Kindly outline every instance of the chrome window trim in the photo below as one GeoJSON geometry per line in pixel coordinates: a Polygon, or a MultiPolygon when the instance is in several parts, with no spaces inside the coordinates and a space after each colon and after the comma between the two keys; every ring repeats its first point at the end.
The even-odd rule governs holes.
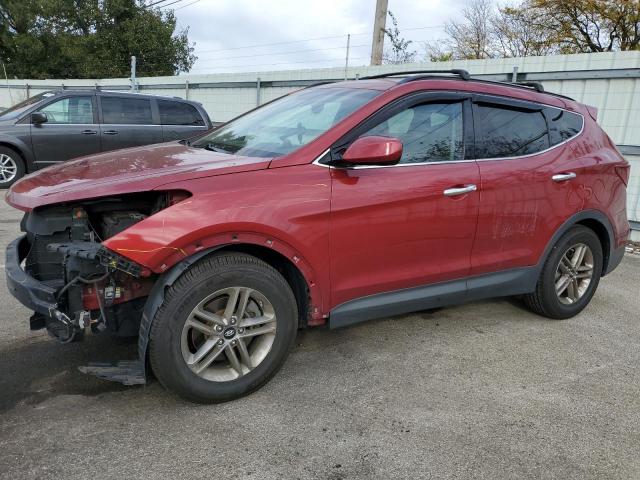
{"type": "Polygon", "coordinates": [[[173,127],[192,128],[204,128],[209,129],[206,124],[204,125],[187,125],[169,124],[160,124],[160,126],[167,127],[173,127]]]}
{"type": "Polygon", "coordinates": [[[555,108],[570,113],[579,115],[582,119],[582,123],[580,131],[575,135],[567,139],[566,140],[541,151],[523,155],[507,157],[495,157],[478,159],[474,160],[480,162],[483,161],[508,160],[520,159],[523,158],[527,158],[545,153],[557,148],[579,137],[583,133],[585,126],[585,122],[584,115],[579,112],[575,112],[570,110],[552,106],[545,106],[551,108],[555,108]]]}
{"type": "Polygon", "coordinates": [[[162,125],[158,124],[129,124],[121,123],[123,124],[117,123],[102,123],[101,126],[106,127],[122,126],[139,127],[162,127],[162,125]]]}
{"type": "Polygon", "coordinates": [[[330,152],[331,148],[327,149],[312,162],[313,164],[328,168],[338,168],[346,170],[374,169],[383,168],[389,168],[415,166],[420,166],[444,164],[452,164],[478,162],[493,161],[514,160],[527,158],[545,153],[557,148],[579,137],[584,132],[585,124],[584,116],[582,113],[548,105],[549,108],[554,108],[578,115],[582,118],[582,125],[580,131],[575,135],[562,142],[541,151],[525,155],[509,157],[497,157],[478,159],[470,159],[443,161],[412,163],[406,163],[390,165],[366,165],[347,167],[337,167],[320,163],[321,159],[330,152]]]}
{"type": "MultiPolygon", "coordinates": [[[[46,125],[47,126],[98,126],[101,124],[97,123],[81,123],[83,124],[76,123],[54,123],[44,122],[36,126],[39,128],[46,125]]],[[[28,123],[25,125],[34,125],[36,124],[28,123]]]]}
{"type": "Polygon", "coordinates": [[[317,165],[322,167],[331,169],[332,168],[336,168],[329,165],[321,163],[320,164],[320,160],[329,153],[331,149],[329,148],[328,148],[315,159],[312,163],[313,165],[317,165]]]}

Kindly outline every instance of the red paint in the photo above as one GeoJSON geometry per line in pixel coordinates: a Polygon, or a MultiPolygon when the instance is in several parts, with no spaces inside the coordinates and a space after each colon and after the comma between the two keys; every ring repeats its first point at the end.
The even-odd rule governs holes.
{"type": "Polygon", "coordinates": [[[273,160],[225,155],[172,143],[107,153],[48,168],[17,182],[6,196],[10,204],[25,211],[45,205],[150,190],[186,191],[192,195],[105,241],[104,245],[156,273],[164,272],[182,259],[209,247],[245,243],[269,248],[292,260],[307,281],[313,309],[311,324],[320,324],[334,306],[361,296],[537,263],[555,231],[572,214],[589,208],[605,213],[613,225],[617,245],[621,245],[630,231],[625,209],[625,186],[618,172],[628,165],[592,118],[593,111],[571,101],[533,91],[470,81],[422,80],[397,85],[394,79],[352,82],[348,86],[384,90],[378,97],[305,146],[288,155],[273,160]],[[580,112],[585,118],[584,133],[560,147],[525,158],[353,170],[331,169],[312,163],[336,141],[384,105],[406,94],[422,90],[479,92],[532,101],[580,112]],[[443,189],[477,184],[479,190],[455,197],[443,197],[443,189]],[[552,175],[569,171],[577,173],[577,180],[559,184],[550,180],[552,175]]]}
{"type": "Polygon", "coordinates": [[[353,142],[345,152],[343,156],[344,161],[355,164],[369,164],[373,163],[380,164],[393,164],[398,162],[402,156],[403,146],[401,141],[395,138],[384,137],[380,136],[367,136],[358,139],[353,142]]]}

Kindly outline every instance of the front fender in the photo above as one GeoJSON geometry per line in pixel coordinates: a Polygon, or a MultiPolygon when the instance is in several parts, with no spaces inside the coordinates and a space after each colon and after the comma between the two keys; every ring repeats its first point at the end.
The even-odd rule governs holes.
{"type": "MultiPolygon", "coordinates": [[[[17,151],[23,158],[25,162],[25,167],[28,173],[34,171],[34,158],[32,153],[30,144],[27,144],[26,141],[18,137],[4,133],[0,133],[0,145],[5,145],[17,151]]],[[[30,142],[30,136],[29,139],[30,142]]]]}
{"type": "Polygon", "coordinates": [[[193,196],[149,217],[105,241],[104,246],[158,274],[164,273],[180,261],[208,249],[237,245],[255,245],[275,251],[286,258],[297,267],[309,286],[313,305],[319,308],[319,315],[329,310],[329,270],[328,266],[329,244],[330,187],[327,169],[311,165],[295,167],[240,173],[182,183],[173,184],[172,188],[191,191],[193,196]]]}

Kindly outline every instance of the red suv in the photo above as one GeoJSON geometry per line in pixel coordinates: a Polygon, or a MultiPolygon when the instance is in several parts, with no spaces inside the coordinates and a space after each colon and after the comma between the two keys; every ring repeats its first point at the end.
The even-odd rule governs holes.
{"type": "Polygon", "coordinates": [[[540,86],[497,83],[471,79],[465,70],[412,72],[310,87],[275,100],[191,141],[160,144],[96,155],[42,170],[17,182],[6,195],[9,204],[26,212],[21,226],[25,234],[9,245],[6,262],[7,281],[13,295],[32,310],[31,329],[45,328],[62,343],[79,339],[88,331],[138,337],[139,360],[108,365],[92,364],[80,370],[129,384],[144,383],[149,367],[166,387],[191,400],[202,402],[224,401],[244,395],[263,385],[283,364],[299,328],[327,324],[334,329],[370,319],[491,297],[520,295],[531,311],[558,320],[576,315],[590,302],[601,277],[620,264],[629,230],[625,206],[629,166],[610,139],[596,123],[596,111],[569,98],[544,92],[540,86]]]}

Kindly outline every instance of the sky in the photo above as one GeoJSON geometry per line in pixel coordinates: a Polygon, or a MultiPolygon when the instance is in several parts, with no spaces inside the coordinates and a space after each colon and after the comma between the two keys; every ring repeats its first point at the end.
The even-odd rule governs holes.
{"type": "MultiPolygon", "coordinates": [[[[344,66],[346,50],[347,34],[351,34],[350,66],[369,64],[375,4],[375,0],[269,0],[165,0],[166,9],[174,9],[179,29],[189,27],[189,40],[195,43],[195,54],[199,56],[190,73],[195,74],[260,71],[344,66]]],[[[397,18],[402,36],[415,42],[412,46],[419,53],[418,60],[424,57],[423,41],[443,38],[443,25],[449,18],[458,18],[465,2],[461,0],[389,0],[389,8],[397,18]]]]}

